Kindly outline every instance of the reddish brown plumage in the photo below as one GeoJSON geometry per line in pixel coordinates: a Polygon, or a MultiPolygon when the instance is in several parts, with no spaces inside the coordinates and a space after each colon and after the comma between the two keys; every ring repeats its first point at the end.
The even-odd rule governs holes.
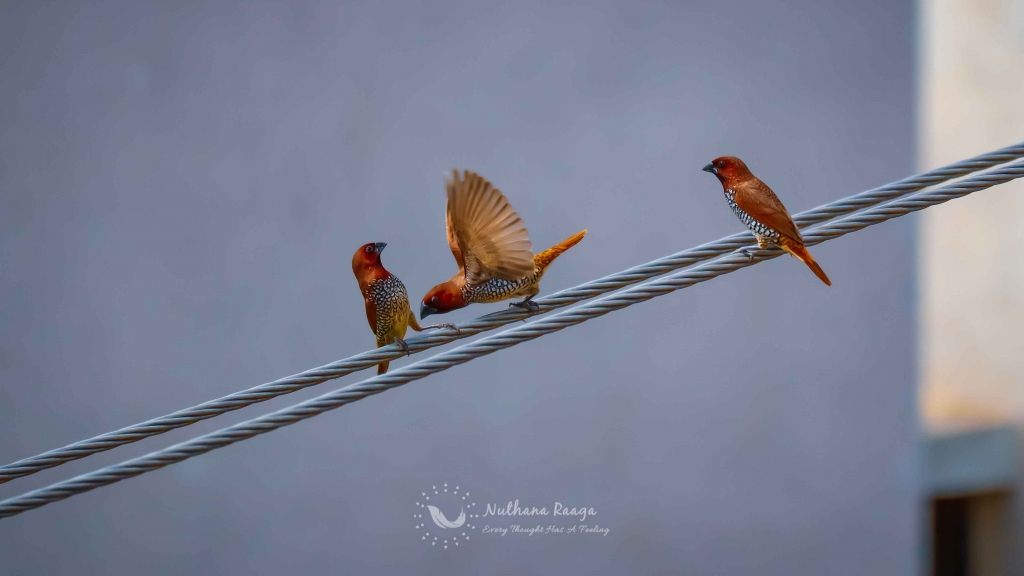
{"type": "Polygon", "coordinates": [[[733,156],[718,157],[703,168],[714,175],[721,181],[726,198],[735,214],[748,227],[758,240],[759,247],[765,248],[771,245],[777,246],[801,261],[826,285],[831,286],[830,280],[805,247],[800,231],[785,207],[771,188],[751,173],[743,161],[733,156]]]}
{"type": "MultiPolygon", "coordinates": [[[[364,300],[367,320],[376,337],[377,348],[396,342],[405,348],[404,337],[408,327],[418,331],[422,331],[410,307],[405,287],[398,278],[386,270],[381,262],[380,255],[385,243],[369,243],[360,247],[354,254],[352,260],[352,268],[364,300]]],[[[389,361],[378,364],[378,375],[387,372],[389,361]]]]}
{"type": "Polygon", "coordinates": [[[447,183],[448,198],[446,224],[448,242],[459,269],[453,277],[429,290],[421,302],[421,319],[432,314],[442,314],[476,303],[490,303],[517,297],[525,299],[513,305],[537,308],[529,299],[539,293],[539,283],[547,267],[560,255],[580,241],[586,233],[585,229],[540,254],[534,255],[525,225],[500,191],[479,175],[468,171],[461,174],[456,171],[447,183]]]}
{"type": "Polygon", "coordinates": [[[364,296],[367,319],[372,330],[376,331],[377,324],[376,307],[368,296],[370,285],[375,281],[387,278],[391,274],[384,267],[380,259],[380,255],[376,248],[377,243],[369,243],[360,247],[354,254],[352,260],[352,269],[358,283],[361,294],[364,296]]]}
{"type": "Polygon", "coordinates": [[[536,268],[542,271],[546,269],[554,260],[566,251],[580,242],[586,234],[588,230],[582,230],[548,249],[534,256],[534,263],[536,268]]]}
{"type": "Polygon", "coordinates": [[[465,307],[470,303],[465,300],[462,289],[465,283],[458,278],[452,278],[431,288],[422,299],[420,317],[421,319],[433,314],[444,314],[465,307]]]}

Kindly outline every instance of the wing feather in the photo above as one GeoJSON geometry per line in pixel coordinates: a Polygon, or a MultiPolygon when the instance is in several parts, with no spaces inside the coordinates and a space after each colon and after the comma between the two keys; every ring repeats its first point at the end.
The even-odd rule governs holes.
{"type": "Polygon", "coordinates": [[[524,223],[501,192],[478,174],[466,170],[461,177],[457,171],[453,171],[453,178],[447,182],[447,232],[449,244],[460,268],[464,269],[467,282],[478,283],[493,278],[508,280],[520,279],[532,273],[534,269],[532,246],[524,223]]]}
{"type": "Polygon", "coordinates": [[[777,196],[768,186],[757,178],[738,187],[734,200],[740,208],[764,225],[791,239],[803,242],[800,232],[787,210],[777,196]]]}

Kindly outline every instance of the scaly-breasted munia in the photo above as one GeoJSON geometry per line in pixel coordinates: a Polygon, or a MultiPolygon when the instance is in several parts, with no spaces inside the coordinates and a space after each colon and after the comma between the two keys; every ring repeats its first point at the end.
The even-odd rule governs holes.
{"type": "Polygon", "coordinates": [[[458,171],[453,171],[453,178],[446,183],[447,192],[446,225],[448,242],[459,268],[457,273],[449,280],[432,288],[421,301],[420,319],[433,314],[442,314],[476,303],[490,303],[523,296],[523,301],[509,304],[536,311],[538,307],[531,299],[539,292],[539,283],[546,269],[557,257],[580,241],[588,231],[584,230],[541,253],[534,255],[527,230],[522,220],[501,192],[478,174],[466,170],[460,178],[458,171]]]}
{"type": "MultiPolygon", "coordinates": [[[[381,262],[380,255],[386,245],[385,243],[368,243],[359,248],[354,254],[352,260],[352,268],[365,302],[367,320],[376,337],[376,344],[378,348],[395,342],[408,353],[408,346],[403,339],[409,326],[417,331],[434,328],[456,328],[451,324],[441,324],[424,327],[420,327],[410,306],[405,286],[397,277],[386,270],[381,262]]],[[[387,371],[390,362],[383,362],[378,365],[377,375],[387,371]]]]}
{"type": "MultiPolygon", "coordinates": [[[[714,174],[722,184],[726,200],[733,212],[755,236],[759,248],[765,249],[775,245],[802,262],[826,285],[831,286],[830,280],[806,248],[799,230],[781,201],[769,187],[751,173],[743,161],[733,156],[718,157],[702,169],[714,174]]],[[[749,252],[744,253],[753,258],[749,252]]]]}

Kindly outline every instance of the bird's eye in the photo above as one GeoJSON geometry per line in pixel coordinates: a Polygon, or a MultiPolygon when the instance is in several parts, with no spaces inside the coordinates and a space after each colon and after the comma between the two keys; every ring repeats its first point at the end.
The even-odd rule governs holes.
{"type": "Polygon", "coordinates": [[[371,245],[370,245],[366,247],[365,251],[368,253],[373,253],[374,251],[374,247],[371,245]]]}
{"type": "Polygon", "coordinates": [[[438,297],[437,296],[433,296],[431,299],[431,300],[432,303],[436,303],[438,301],[438,297]]]}

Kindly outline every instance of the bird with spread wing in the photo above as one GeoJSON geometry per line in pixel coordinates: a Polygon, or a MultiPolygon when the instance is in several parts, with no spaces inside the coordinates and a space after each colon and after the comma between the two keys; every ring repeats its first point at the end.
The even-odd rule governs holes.
{"type": "Polygon", "coordinates": [[[588,230],[583,230],[539,254],[533,254],[528,232],[522,220],[501,192],[477,173],[453,171],[453,177],[447,181],[447,239],[459,269],[451,279],[432,288],[421,301],[420,318],[449,312],[474,303],[491,303],[518,297],[524,300],[509,304],[535,311],[538,305],[530,300],[539,293],[539,283],[547,268],[556,258],[582,240],[588,230]]]}

